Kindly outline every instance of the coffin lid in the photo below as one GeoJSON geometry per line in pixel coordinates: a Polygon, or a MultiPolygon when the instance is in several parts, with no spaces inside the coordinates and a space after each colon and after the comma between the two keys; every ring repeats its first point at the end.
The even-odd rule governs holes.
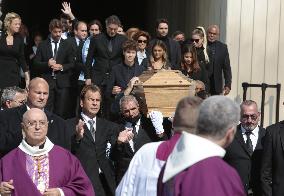
{"type": "Polygon", "coordinates": [[[142,73],[139,77],[139,79],[144,87],[165,86],[190,86],[192,81],[192,80],[182,74],[180,71],[176,70],[152,70],[150,71],[146,71],[142,73]]]}

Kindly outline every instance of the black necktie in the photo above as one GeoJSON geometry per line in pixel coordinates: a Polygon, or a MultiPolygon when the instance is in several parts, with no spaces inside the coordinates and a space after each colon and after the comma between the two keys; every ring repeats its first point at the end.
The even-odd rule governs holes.
{"type": "Polygon", "coordinates": [[[136,139],[137,137],[136,124],[137,123],[133,123],[132,126],[132,133],[134,134],[134,138],[132,139],[136,139]]]}
{"type": "Polygon", "coordinates": [[[54,45],[55,45],[54,50],[53,57],[54,61],[56,58],[58,46],[58,42],[57,41],[53,41],[54,45]]]}
{"type": "Polygon", "coordinates": [[[80,40],[79,43],[78,47],[81,49],[82,49],[84,44],[84,40],[80,40]]]}
{"type": "Polygon", "coordinates": [[[250,139],[250,135],[253,133],[250,131],[246,131],[245,133],[247,137],[246,144],[249,154],[252,155],[253,151],[253,147],[251,137],[250,139]]]}
{"type": "Polygon", "coordinates": [[[110,39],[108,45],[108,49],[111,54],[112,51],[112,39],[110,39]]]}

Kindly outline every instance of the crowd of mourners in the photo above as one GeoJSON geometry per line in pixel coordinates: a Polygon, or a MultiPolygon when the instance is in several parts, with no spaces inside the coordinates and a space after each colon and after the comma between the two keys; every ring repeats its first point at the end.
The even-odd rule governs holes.
{"type": "Polygon", "coordinates": [[[109,196],[116,195],[130,196],[145,195],[227,196],[260,195],[284,196],[284,126],[282,121],[270,126],[265,129],[259,126],[260,114],[256,101],[246,100],[239,105],[225,95],[230,94],[232,77],[229,55],[227,45],[219,41],[219,26],[211,25],[207,28],[197,26],[188,38],[182,31],[175,31],[172,36],[168,36],[169,24],[166,18],[156,19],[156,35],[150,35],[147,31],[134,27],[124,30],[120,20],[115,14],[105,18],[105,31],[99,20],[95,19],[87,23],[74,16],[69,3],[63,2],[60,16],[50,21],[48,28],[50,33],[46,39],[38,32],[29,32],[17,13],[11,12],[6,14],[2,34],[0,38],[0,82],[1,96],[0,129],[0,195],[19,195],[23,196],[44,195],[48,196],[65,195],[109,196]],[[139,76],[145,73],[156,73],[165,70],[177,70],[192,82],[193,90],[189,95],[180,100],[172,116],[166,117],[158,110],[145,112],[145,101],[135,87],[141,83],[139,76]]]}

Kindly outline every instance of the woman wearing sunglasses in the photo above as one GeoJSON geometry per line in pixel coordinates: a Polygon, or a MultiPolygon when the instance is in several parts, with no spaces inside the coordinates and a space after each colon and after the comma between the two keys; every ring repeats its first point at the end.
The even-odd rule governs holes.
{"type": "MultiPolygon", "coordinates": [[[[192,35],[191,42],[195,47],[197,52],[197,57],[199,64],[203,64],[205,67],[207,71],[208,75],[209,78],[213,71],[213,69],[211,65],[210,65],[208,53],[207,44],[207,40],[206,33],[204,28],[200,26],[198,26],[192,31],[192,35]]],[[[209,93],[209,88],[208,91],[209,93]]]]}
{"type": "Polygon", "coordinates": [[[135,61],[138,62],[139,65],[143,65],[146,69],[148,67],[149,57],[150,55],[146,50],[147,47],[150,39],[150,36],[148,32],[142,31],[138,31],[133,37],[133,39],[137,42],[138,46],[137,53],[135,61]]]}

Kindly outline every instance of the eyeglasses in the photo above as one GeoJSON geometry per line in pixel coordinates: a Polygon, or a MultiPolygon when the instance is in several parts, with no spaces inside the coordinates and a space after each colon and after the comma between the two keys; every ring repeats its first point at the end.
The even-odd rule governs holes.
{"type": "Polygon", "coordinates": [[[217,33],[209,32],[208,33],[208,34],[217,35],[217,33]]]}
{"type": "Polygon", "coordinates": [[[191,39],[192,42],[194,42],[198,43],[200,39],[191,39]]]}
{"type": "Polygon", "coordinates": [[[26,103],[26,99],[22,100],[12,100],[15,102],[22,105],[26,103]]]}
{"type": "Polygon", "coordinates": [[[41,128],[47,125],[48,123],[48,121],[33,121],[31,122],[26,122],[25,125],[29,128],[34,128],[38,125],[39,128],[41,128]]]}
{"type": "Polygon", "coordinates": [[[136,42],[141,43],[145,43],[146,45],[147,41],[148,40],[139,40],[136,42]]]}
{"type": "Polygon", "coordinates": [[[243,116],[242,114],[242,119],[247,119],[251,118],[251,120],[257,120],[258,116],[259,115],[254,114],[250,115],[244,114],[243,116]]]}

